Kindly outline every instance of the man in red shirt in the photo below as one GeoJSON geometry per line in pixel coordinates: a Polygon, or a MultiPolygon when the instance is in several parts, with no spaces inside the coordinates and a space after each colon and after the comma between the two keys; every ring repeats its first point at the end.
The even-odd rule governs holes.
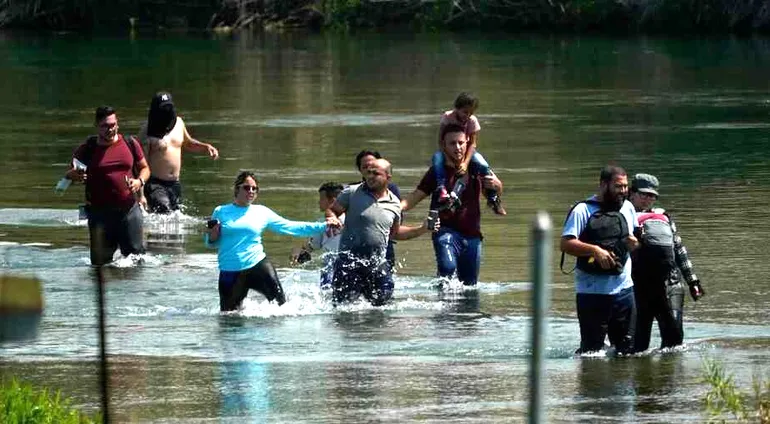
{"type": "Polygon", "coordinates": [[[73,165],[66,175],[71,180],[85,183],[86,201],[90,239],[90,253],[92,265],[98,266],[111,262],[115,250],[119,247],[123,255],[144,253],[143,240],[143,216],[134,194],[139,192],[151,174],[139,143],[132,138],[129,139],[118,133],[118,121],[114,108],[107,106],[101,106],[96,109],[95,118],[98,135],[90,137],[76,149],[73,155],[73,165]],[[84,169],[75,166],[75,159],[88,167],[84,169]]]}
{"type": "MultiPolygon", "coordinates": [[[[467,185],[460,195],[461,206],[455,208],[440,210],[440,230],[433,234],[433,244],[437,262],[438,274],[441,278],[456,276],[465,285],[473,285],[477,283],[480,268],[482,235],[480,229],[481,212],[479,203],[482,189],[495,190],[499,196],[502,192],[503,184],[494,174],[483,175],[471,161],[467,175],[468,180],[467,185]]],[[[448,124],[442,131],[441,138],[443,142],[442,149],[445,157],[444,168],[448,187],[453,187],[457,179],[457,171],[465,156],[468,140],[463,128],[454,124],[448,124]]],[[[437,181],[435,169],[431,167],[425,174],[415,190],[401,201],[402,211],[408,210],[427,197],[429,193],[434,193],[431,199],[431,209],[441,209],[436,193],[437,181]]]]}

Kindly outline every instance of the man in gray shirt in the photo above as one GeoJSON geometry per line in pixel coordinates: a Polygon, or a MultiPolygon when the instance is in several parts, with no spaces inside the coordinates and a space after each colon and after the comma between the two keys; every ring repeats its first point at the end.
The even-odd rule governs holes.
{"type": "MultiPolygon", "coordinates": [[[[350,186],[344,190],[329,209],[336,215],[346,214],[346,220],[340,242],[340,253],[335,263],[333,285],[335,303],[355,300],[362,294],[373,305],[378,306],[383,304],[391,298],[393,290],[392,270],[385,258],[385,253],[390,236],[397,240],[410,239],[429,232],[427,219],[420,227],[401,226],[401,211],[400,200],[387,188],[391,178],[391,166],[387,160],[378,159],[366,170],[365,183],[350,186]]],[[[438,231],[438,221],[432,231],[438,231]]]]}

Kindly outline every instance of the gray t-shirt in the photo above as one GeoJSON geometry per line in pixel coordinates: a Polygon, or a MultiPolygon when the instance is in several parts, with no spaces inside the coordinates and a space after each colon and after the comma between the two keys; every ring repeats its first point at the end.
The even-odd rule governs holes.
{"type": "Polygon", "coordinates": [[[393,223],[400,222],[401,212],[400,200],[389,190],[383,199],[377,200],[364,183],[347,187],[338,197],[336,201],[346,210],[346,219],[339,246],[340,251],[348,251],[359,256],[384,255],[393,223]]]}

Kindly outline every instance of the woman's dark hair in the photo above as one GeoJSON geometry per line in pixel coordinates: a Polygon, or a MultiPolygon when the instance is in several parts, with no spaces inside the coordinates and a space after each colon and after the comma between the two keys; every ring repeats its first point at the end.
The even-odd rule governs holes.
{"type": "Polygon", "coordinates": [[[455,109],[462,109],[468,107],[470,107],[473,112],[478,108],[479,102],[478,98],[472,94],[467,92],[461,92],[455,100],[454,105],[455,109]]]}
{"type": "Polygon", "coordinates": [[[357,154],[356,157],[356,169],[360,171],[361,164],[363,157],[368,156],[373,156],[377,159],[381,159],[382,158],[381,154],[377,151],[367,150],[363,150],[357,154]]]}
{"type": "Polygon", "coordinates": [[[237,196],[237,192],[240,186],[245,182],[246,178],[251,177],[254,181],[258,188],[259,186],[259,182],[254,172],[247,170],[242,170],[236,177],[233,184],[234,190],[234,195],[237,196]]]}
{"type": "Polygon", "coordinates": [[[107,117],[116,113],[113,107],[104,105],[96,108],[95,113],[95,123],[98,124],[107,117]]]}

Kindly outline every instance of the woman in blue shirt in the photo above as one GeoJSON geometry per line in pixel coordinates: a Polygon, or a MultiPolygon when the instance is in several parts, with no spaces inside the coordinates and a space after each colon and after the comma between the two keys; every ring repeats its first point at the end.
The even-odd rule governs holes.
{"type": "Polygon", "coordinates": [[[252,172],[243,171],[236,178],[234,184],[234,201],[229,204],[221,205],[215,208],[211,218],[213,225],[208,231],[205,237],[207,246],[218,248],[220,311],[230,311],[238,309],[250,289],[260,292],[270,301],[276,300],[279,305],[285,303],[285,295],[274,268],[267,258],[262,243],[262,232],[267,229],[276,233],[302,237],[311,236],[331,228],[337,229],[341,226],[338,220],[328,219],[324,222],[304,222],[287,220],[263,205],[252,205],[257,196],[259,188],[256,176],[252,172]]]}

